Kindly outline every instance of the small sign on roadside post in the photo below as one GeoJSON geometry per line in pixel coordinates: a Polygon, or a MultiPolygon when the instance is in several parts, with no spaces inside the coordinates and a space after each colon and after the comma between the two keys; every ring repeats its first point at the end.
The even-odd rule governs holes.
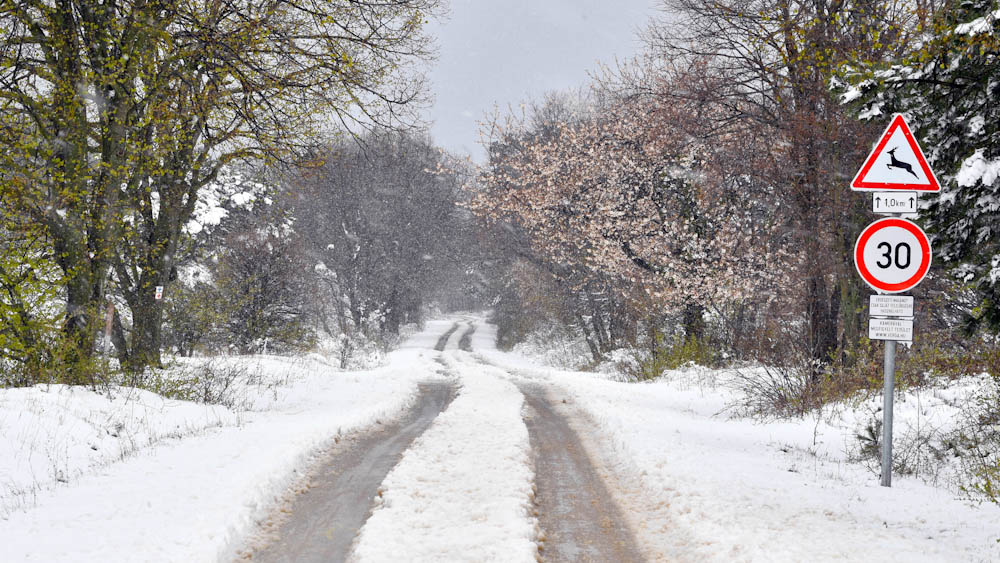
{"type": "Polygon", "coordinates": [[[912,318],[914,315],[914,299],[912,296],[890,295],[871,295],[869,301],[869,315],[872,317],[891,317],[912,318]]]}
{"type": "Polygon", "coordinates": [[[155,288],[155,292],[154,296],[155,300],[161,300],[163,296],[164,287],[162,286],[156,286],[155,288]]]}
{"type": "Polygon", "coordinates": [[[903,342],[912,342],[913,338],[913,319],[900,319],[878,318],[873,317],[869,319],[869,340],[887,340],[903,342]]]}
{"type": "Polygon", "coordinates": [[[872,201],[873,205],[873,212],[880,214],[891,214],[916,213],[918,200],[917,192],[913,191],[907,192],[874,192],[872,201]]]}

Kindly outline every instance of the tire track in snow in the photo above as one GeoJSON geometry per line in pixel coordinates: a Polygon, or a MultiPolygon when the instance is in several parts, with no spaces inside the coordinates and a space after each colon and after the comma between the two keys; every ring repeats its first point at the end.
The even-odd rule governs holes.
{"type": "Polygon", "coordinates": [[[358,532],[370,516],[373,503],[383,480],[413,441],[425,431],[440,412],[447,408],[455,395],[454,385],[444,382],[421,383],[416,405],[402,420],[341,440],[314,474],[306,490],[296,497],[290,506],[281,510],[289,516],[278,526],[275,539],[251,556],[252,560],[267,562],[325,562],[346,560],[358,532]]]}
{"type": "Polygon", "coordinates": [[[525,418],[535,460],[536,501],[539,511],[539,522],[544,533],[540,547],[543,560],[560,562],[607,561],[626,562],[643,560],[633,537],[607,487],[595,469],[580,439],[564,417],[554,409],[543,387],[536,384],[523,384],[519,386],[525,396],[526,408],[525,418]]]}
{"type": "Polygon", "coordinates": [[[477,326],[475,323],[470,322],[468,325],[468,329],[464,332],[459,341],[458,346],[462,351],[472,352],[471,341],[471,336],[475,333],[477,326]]]}
{"type": "Polygon", "coordinates": [[[539,539],[540,560],[545,561],[610,561],[623,562],[644,560],[635,537],[612,493],[619,493],[617,477],[605,471],[606,466],[592,457],[587,446],[595,446],[592,439],[585,445],[578,431],[580,420],[553,405],[545,385],[536,377],[498,364],[481,354],[473,352],[470,359],[504,374],[518,385],[525,398],[524,420],[528,429],[535,469],[536,495],[534,499],[542,534],[539,539]],[[610,482],[601,476],[609,476],[610,482]]]}
{"type": "Polygon", "coordinates": [[[456,321],[451,328],[440,337],[435,346],[434,349],[438,351],[444,351],[452,334],[456,332],[459,327],[459,325],[456,321]]]}

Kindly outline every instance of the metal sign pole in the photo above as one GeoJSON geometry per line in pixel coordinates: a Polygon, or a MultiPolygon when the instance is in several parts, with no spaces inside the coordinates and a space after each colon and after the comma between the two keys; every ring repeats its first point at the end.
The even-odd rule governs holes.
{"type": "Polygon", "coordinates": [[[884,372],[884,393],[882,439],[881,480],[881,485],[885,487],[891,487],[892,457],[892,436],[894,383],[896,340],[885,340],[884,372]]]}

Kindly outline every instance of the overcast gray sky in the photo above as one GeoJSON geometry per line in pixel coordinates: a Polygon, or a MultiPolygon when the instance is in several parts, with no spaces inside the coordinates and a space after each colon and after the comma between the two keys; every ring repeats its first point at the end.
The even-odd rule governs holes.
{"type": "Polygon", "coordinates": [[[454,153],[471,155],[476,162],[483,162],[485,153],[479,143],[478,121],[497,106],[504,110],[511,105],[538,98],[546,92],[574,88],[585,84],[598,63],[631,57],[642,48],[637,33],[656,12],[659,0],[451,0],[449,19],[431,22],[430,33],[437,37],[440,57],[428,73],[435,101],[430,110],[431,132],[438,145],[454,153]]]}

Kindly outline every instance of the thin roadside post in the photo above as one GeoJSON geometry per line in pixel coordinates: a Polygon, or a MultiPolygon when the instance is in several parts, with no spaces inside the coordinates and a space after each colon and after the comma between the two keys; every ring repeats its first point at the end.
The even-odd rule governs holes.
{"type": "Polygon", "coordinates": [[[885,340],[884,369],[883,414],[881,464],[881,485],[885,487],[891,487],[892,459],[893,419],[893,410],[896,340],[885,340]]]}

